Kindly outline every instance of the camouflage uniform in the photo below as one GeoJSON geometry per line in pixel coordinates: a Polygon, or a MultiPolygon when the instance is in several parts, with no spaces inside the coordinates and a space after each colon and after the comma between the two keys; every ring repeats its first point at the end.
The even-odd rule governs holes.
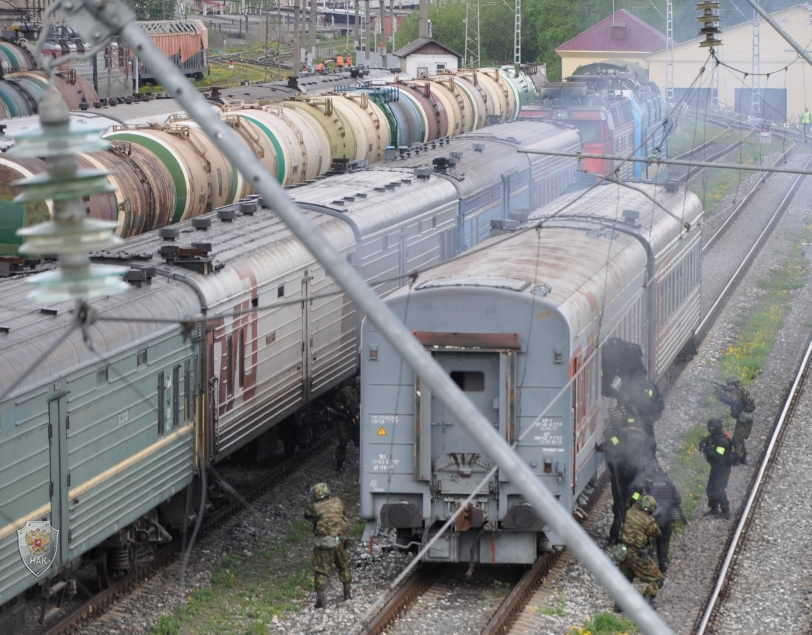
{"type": "Polygon", "coordinates": [[[731,415],[736,421],[732,441],[732,448],[738,458],[738,463],[747,464],[747,451],[745,441],[751,434],[753,422],[753,413],[755,405],[748,391],[742,387],[738,378],[732,377],[727,380],[728,390],[723,390],[717,387],[716,392],[716,398],[730,407],[731,415]]]}
{"type": "Polygon", "coordinates": [[[657,595],[659,588],[659,582],[663,577],[657,565],[657,560],[649,555],[652,548],[652,542],[662,535],[653,514],[640,508],[642,503],[650,499],[656,509],[656,504],[651,496],[644,496],[638,504],[630,508],[620,532],[620,541],[627,546],[627,554],[625,559],[621,564],[620,569],[624,576],[631,582],[636,578],[647,584],[646,596],[653,600],[657,595]]]}
{"type": "Polygon", "coordinates": [[[661,532],[661,536],[656,541],[657,558],[660,571],[665,574],[668,567],[668,557],[674,520],[679,519],[682,515],[680,507],[682,502],[680,494],[665,472],[656,460],[651,460],[644,471],[638,474],[634,481],[632,499],[635,501],[647,494],[653,497],[658,505],[653,515],[661,532]]]}
{"type": "Polygon", "coordinates": [[[337,393],[334,404],[338,419],[337,423],[339,438],[336,450],[336,458],[337,470],[341,470],[346,459],[346,447],[350,439],[356,447],[360,447],[359,408],[360,404],[359,393],[359,381],[357,377],[352,383],[344,387],[337,393]]]}
{"type": "Polygon", "coordinates": [[[350,599],[349,586],[352,580],[349,563],[342,536],[346,529],[347,520],[342,502],[339,498],[330,496],[329,490],[325,484],[317,484],[311,491],[311,499],[317,498],[325,492],[327,497],[311,501],[304,515],[305,518],[312,521],[315,538],[312,563],[314,570],[314,588],[319,598],[316,608],[324,608],[324,594],[327,584],[327,579],[334,563],[339,572],[339,578],[345,588],[345,599],[350,599]]]}

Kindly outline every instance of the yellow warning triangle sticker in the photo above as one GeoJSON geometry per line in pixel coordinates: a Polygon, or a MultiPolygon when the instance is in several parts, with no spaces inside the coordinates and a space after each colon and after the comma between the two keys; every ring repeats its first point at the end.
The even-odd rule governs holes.
{"type": "Polygon", "coordinates": [[[381,436],[385,436],[387,434],[383,426],[381,426],[377,433],[377,435],[381,436]]]}

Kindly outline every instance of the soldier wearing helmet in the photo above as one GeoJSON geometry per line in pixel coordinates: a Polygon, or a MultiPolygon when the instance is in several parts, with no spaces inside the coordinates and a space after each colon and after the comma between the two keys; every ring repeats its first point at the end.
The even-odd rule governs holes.
{"type": "MultiPolygon", "coordinates": [[[[626,556],[620,564],[620,569],[624,576],[631,582],[636,578],[645,583],[647,587],[644,597],[648,600],[651,606],[656,608],[654,602],[659,589],[659,583],[663,577],[653,556],[653,541],[660,537],[661,532],[653,515],[657,508],[657,503],[651,495],[644,495],[628,510],[625,521],[620,531],[620,543],[626,547],[626,556]]],[[[620,608],[616,605],[615,609],[618,613],[620,608]]]]}
{"type": "Polygon", "coordinates": [[[343,504],[339,498],[333,497],[327,484],[319,482],[310,488],[310,502],[304,515],[305,518],[312,521],[314,534],[313,566],[314,570],[314,588],[317,594],[317,601],[314,608],[326,608],[326,598],[325,594],[328,576],[334,563],[339,572],[339,578],[344,588],[344,600],[351,600],[351,573],[342,535],[346,530],[347,520],[343,504]]]}
{"type": "Polygon", "coordinates": [[[346,446],[351,439],[356,447],[360,446],[359,408],[360,404],[360,376],[351,380],[337,393],[334,403],[334,411],[337,416],[337,427],[339,435],[339,439],[336,451],[336,471],[340,472],[346,459],[346,446]]]}
{"type": "Polygon", "coordinates": [[[747,453],[745,441],[749,438],[753,424],[753,413],[755,409],[755,403],[747,389],[742,386],[739,377],[731,376],[726,379],[726,387],[716,384],[715,393],[716,398],[730,407],[731,416],[736,420],[732,440],[733,451],[737,454],[732,463],[747,464],[747,453]]]}
{"type": "Polygon", "coordinates": [[[684,518],[681,508],[681,497],[676,487],[656,459],[651,459],[643,472],[639,473],[635,479],[632,486],[633,491],[632,498],[633,502],[639,500],[645,495],[650,495],[655,499],[657,506],[653,515],[662,535],[656,540],[657,559],[659,568],[664,576],[668,567],[668,557],[673,526],[674,522],[684,518]]]}
{"type": "Polygon", "coordinates": [[[707,428],[710,434],[701,440],[698,447],[705,457],[711,467],[706,491],[707,491],[709,510],[704,514],[708,516],[717,515],[724,519],[730,519],[729,504],[725,491],[727,486],[733,461],[732,443],[729,435],[723,428],[724,423],[723,419],[710,419],[707,424],[707,428]]]}

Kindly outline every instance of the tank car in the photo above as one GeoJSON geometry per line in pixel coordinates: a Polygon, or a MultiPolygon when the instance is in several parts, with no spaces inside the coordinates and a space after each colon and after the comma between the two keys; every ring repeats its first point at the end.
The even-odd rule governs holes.
{"type": "MultiPolygon", "coordinates": [[[[600,392],[600,342],[613,335],[639,344],[645,352],[650,378],[658,380],[691,337],[700,317],[701,202],[692,193],[668,192],[654,184],[638,184],[644,194],[615,185],[598,186],[579,199],[571,194],[531,215],[534,223],[543,220],[543,229],[496,236],[450,261],[419,274],[408,288],[400,288],[385,301],[485,416],[567,509],[574,510],[585,487],[602,469],[602,457],[596,450],[610,403],[600,392]]],[[[453,526],[424,556],[429,561],[532,564],[544,539],[561,546],[564,540],[549,529],[503,474],[488,475],[495,466],[487,448],[479,447],[413,373],[372,324],[365,321],[362,328],[361,377],[361,516],[367,519],[366,539],[382,531],[395,536],[399,545],[425,544],[485,478],[489,479],[453,526]]]]}

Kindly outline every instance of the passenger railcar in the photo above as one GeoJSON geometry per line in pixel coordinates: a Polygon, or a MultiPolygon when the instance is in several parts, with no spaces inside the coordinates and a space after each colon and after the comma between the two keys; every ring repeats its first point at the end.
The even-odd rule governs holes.
{"type": "MultiPolygon", "coordinates": [[[[102,578],[131,566],[136,551],[166,539],[165,529],[182,526],[187,518],[187,494],[201,463],[220,461],[252,443],[270,445],[280,438],[290,448],[293,437],[292,414],[357,372],[360,319],[352,303],[274,214],[250,199],[163,229],[127,239],[123,246],[92,256],[96,262],[128,266],[132,289],[121,295],[88,303],[98,318],[87,325],[88,343],[77,330],[0,404],[0,477],[6,485],[0,495],[0,603],[0,627],[10,614],[7,604],[39,581],[26,571],[17,552],[17,530],[28,520],[47,518],[60,532],[59,558],[49,575],[58,576],[79,562],[95,562],[102,578]],[[203,316],[210,320],[189,330],[163,321],[203,316]],[[147,317],[147,322],[105,322],[104,317],[147,317]]],[[[462,143],[484,143],[484,153],[504,147],[514,153],[518,140],[510,141],[495,127],[493,138],[460,139],[463,156],[456,179],[433,169],[402,164],[383,164],[298,186],[289,191],[331,243],[381,295],[391,294],[410,279],[410,274],[443,263],[468,245],[457,245],[463,197],[453,181],[469,180],[468,195],[503,200],[503,178],[462,143]]],[[[30,273],[23,258],[5,258],[11,278],[0,281],[0,395],[32,361],[70,328],[74,306],[64,302],[41,308],[26,300],[22,276],[30,273]]],[[[504,126],[537,147],[576,143],[576,131],[542,122],[523,122],[504,126]]],[[[562,178],[561,172],[533,170],[530,156],[517,155],[524,163],[522,185],[508,198],[537,190],[535,178],[562,178]]],[[[570,158],[566,174],[573,178],[576,162],[570,158]]]]}
{"type": "MultiPolygon", "coordinates": [[[[542,229],[494,237],[454,259],[420,274],[412,284],[393,293],[386,302],[507,441],[567,509],[574,510],[587,483],[602,470],[602,459],[594,447],[602,437],[609,401],[600,395],[600,343],[613,335],[639,344],[644,350],[651,379],[659,379],[690,338],[699,321],[702,204],[692,193],[668,192],[656,185],[639,183],[646,195],[615,185],[600,186],[580,197],[569,195],[531,215],[531,224],[544,220],[542,229]]],[[[392,530],[401,545],[425,544],[495,466],[487,448],[479,447],[412,372],[371,323],[365,322],[362,329],[361,379],[361,517],[368,519],[365,536],[392,530]]],[[[563,545],[563,539],[549,530],[509,480],[497,470],[449,532],[427,552],[426,560],[452,562],[533,563],[543,536],[554,545],[563,545]]]]}

